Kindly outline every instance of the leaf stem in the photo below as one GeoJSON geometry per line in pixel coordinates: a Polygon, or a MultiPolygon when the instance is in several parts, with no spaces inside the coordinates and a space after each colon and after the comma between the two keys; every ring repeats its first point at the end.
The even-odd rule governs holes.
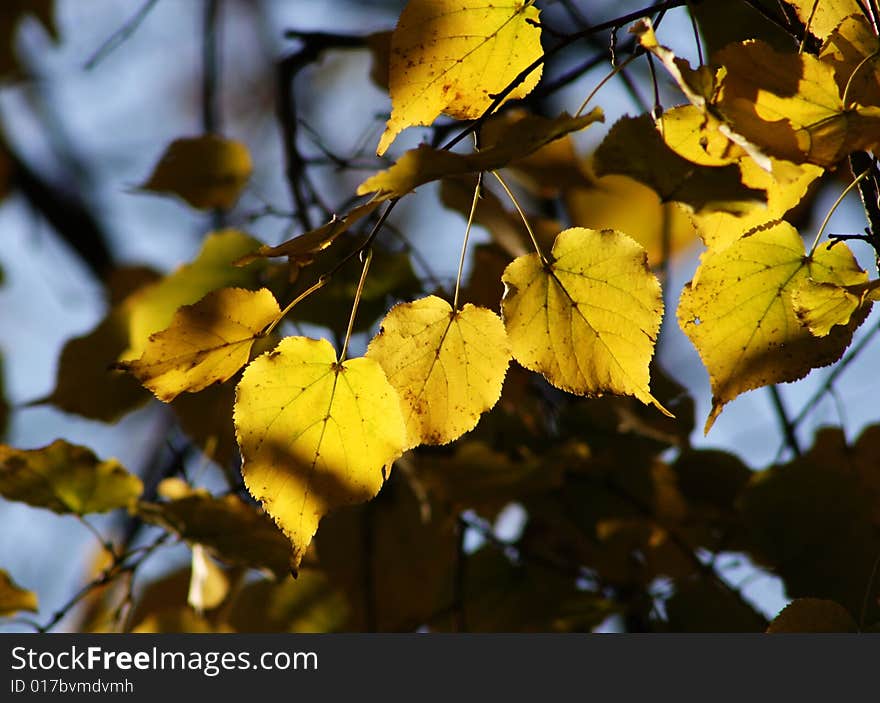
{"type": "Polygon", "coordinates": [[[535,234],[529,223],[527,218],[518,201],[500,174],[496,171],[492,171],[492,175],[496,178],[510,199],[521,218],[528,233],[536,252],[544,265],[548,265],[549,262],[543,253],[541,249],[535,234]]]}
{"type": "Polygon", "coordinates": [[[363,262],[363,266],[361,274],[352,307],[352,309],[341,351],[339,357],[339,363],[344,363],[353,329],[357,311],[361,298],[366,278],[372,258],[372,249],[368,247],[361,255],[363,262]]]}
{"type": "Polygon", "coordinates": [[[476,183],[472,202],[467,221],[466,229],[462,244],[457,274],[453,301],[452,306],[453,310],[457,312],[464,264],[470,233],[482,186],[483,176],[483,172],[479,172],[477,175],[476,183]]]}
{"type": "Polygon", "coordinates": [[[578,117],[582,114],[586,107],[604,85],[622,71],[638,57],[634,54],[628,58],[622,63],[616,66],[598,83],[581,104],[574,116],[578,117]]]}
{"type": "Polygon", "coordinates": [[[314,292],[323,287],[329,280],[329,275],[325,274],[320,277],[317,282],[293,299],[279,314],[273,321],[260,335],[265,337],[272,333],[277,326],[282,320],[296,305],[314,292]]]}
{"type": "Polygon", "coordinates": [[[848,193],[852,190],[870,173],[870,169],[866,169],[859,174],[844,190],[836,200],[827,213],[819,229],[809,252],[809,256],[812,257],[824,231],[828,224],[831,217],[848,193]]]}
{"type": "Polygon", "coordinates": [[[880,51],[875,50],[873,53],[865,57],[855,68],[850,75],[845,86],[842,96],[842,103],[845,109],[847,109],[848,101],[848,94],[854,78],[861,68],[870,61],[880,56],[880,51]]]}

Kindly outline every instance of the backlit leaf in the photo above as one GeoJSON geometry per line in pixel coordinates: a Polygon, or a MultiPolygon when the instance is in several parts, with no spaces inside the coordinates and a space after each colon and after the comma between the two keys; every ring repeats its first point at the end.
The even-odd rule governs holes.
{"type": "Polygon", "coordinates": [[[547,266],[536,253],[520,257],[508,266],[502,279],[506,287],[502,310],[514,358],[525,367],[543,374],[554,386],[579,395],[597,396],[606,393],[631,395],[666,412],[649,392],[649,366],[663,311],[660,284],[648,268],[645,250],[636,242],[618,231],[572,228],[558,234],[547,266]]]}
{"type": "Polygon", "coordinates": [[[176,495],[173,499],[154,503],[141,503],[138,507],[138,513],[144,520],[171,530],[191,544],[201,544],[219,558],[231,564],[247,567],[267,569],[280,578],[289,573],[290,545],[284,536],[264,513],[233,495],[215,497],[202,490],[192,490],[176,495]]]}
{"type": "Polygon", "coordinates": [[[144,352],[150,335],[168,327],[179,307],[195,303],[215,289],[226,287],[255,288],[260,264],[255,263],[243,268],[234,266],[233,262],[246,253],[253,251],[260,244],[257,240],[237,230],[229,229],[213,232],[206,237],[199,253],[193,261],[180,267],[157,282],[141,289],[123,302],[128,309],[129,347],[122,355],[122,360],[128,361],[140,357],[144,352]]]}
{"type": "Polygon", "coordinates": [[[20,611],[38,612],[38,602],[37,595],[32,591],[24,589],[16,584],[5,570],[0,569],[0,617],[12,615],[20,611]]]}
{"type": "Polygon", "coordinates": [[[767,629],[768,633],[825,633],[858,632],[858,627],[851,614],[842,606],[834,601],[816,598],[798,598],[791,602],[776,616],[767,629]]]}
{"type": "Polygon", "coordinates": [[[817,249],[812,258],[807,257],[800,236],[790,224],[781,223],[769,229],[758,231],[715,253],[707,252],[691,283],[684,287],[678,310],[679,323],[698,351],[710,374],[714,404],[704,428],[708,431],[726,403],[745,391],[774,383],[798,380],[814,368],[827,365],[837,360],[849,344],[853,331],[863,319],[854,319],[850,326],[837,328],[828,337],[818,340],[796,319],[791,295],[805,278],[845,285],[861,283],[867,279],[849,249],[842,245],[817,249]]]}
{"type": "Polygon", "coordinates": [[[880,143],[880,93],[875,91],[872,104],[859,105],[851,94],[845,103],[837,82],[833,65],[809,54],[780,53],[758,40],[728,46],[717,54],[716,59],[724,65],[725,71],[716,105],[733,129],[773,156],[798,163],[807,162],[826,167],[833,166],[852,151],[873,149],[880,143]]]}
{"type": "Polygon", "coordinates": [[[737,214],[748,211],[754,204],[766,201],[766,195],[763,190],[743,186],[740,169],[734,163],[723,166],[703,166],[684,159],[666,145],[648,115],[635,118],[624,117],[615,124],[595,152],[593,165],[597,175],[618,174],[628,176],[650,187],[659,195],[662,202],[677,201],[689,206],[695,212],[720,210],[737,214]]]}
{"type": "Polygon", "coordinates": [[[379,365],[371,359],[359,358],[339,362],[329,341],[288,336],[274,351],[261,355],[248,366],[237,389],[234,420],[243,458],[242,475],[251,494],[260,501],[293,543],[292,568],[296,570],[322,516],[335,507],[369,500],[377,494],[392,463],[402,452],[407,438],[398,398],[379,365]]]}
{"type": "Polygon", "coordinates": [[[865,105],[877,105],[880,100],[878,93],[880,87],[880,41],[866,18],[861,15],[847,17],[829,36],[823,46],[819,56],[823,62],[833,67],[837,84],[842,96],[846,92],[849,100],[865,105]]]}
{"type": "MultiPolygon", "coordinates": [[[[540,27],[534,26],[540,13],[535,7],[520,0],[487,3],[482,0],[410,0],[401,14],[391,39],[389,78],[392,112],[376,152],[381,156],[397,135],[408,126],[429,124],[442,112],[462,120],[478,118],[490,105],[496,93],[501,92],[519,73],[542,55],[540,27]]],[[[538,67],[507,96],[513,99],[525,97],[537,84],[542,72],[538,67]]]]}
{"type": "Polygon", "coordinates": [[[177,139],[168,146],[148,179],[141,187],[146,190],[177,195],[195,208],[204,210],[216,208],[229,209],[235,204],[252,172],[252,161],[247,147],[240,142],[209,134],[198,137],[177,139]]]}
{"type": "Polygon", "coordinates": [[[141,358],[119,365],[132,373],[161,400],[168,403],[183,391],[197,392],[214,383],[226,381],[247,363],[252,346],[263,330],[282,313],[273,295],[265,288],[255,291],[233,288],[224,288],[209,293],[197,303],[179,308],[167,329],[151,335],[141,358]]]}
{"type": "Polygon", "coordinates": [[[498,400],[510,357],[506,333],[501,319],[492,311],[468,304],[456,311],[444,300],[434,295],[395,306],[384,319],[379,333],[370,343],[365,356],[378,362],[400,397],[401,409],[407,428],[407,445],[446,444],[474,428],[481,414],[493,407],[498,400]]]}
{"type": "Polygon", "coordinates": [[[721,211],[693,213],[691,218],[705,244],[712,249],[722,249],[752,230],[780,219],[802,201],[811,185],[825,172],[821,167],[810,164],[797,164],[768,157],[762,158],[770,166],[769,170],[760,165],[716,129],[704,129],[705,114],[691,104],[674,108],[664,113],[659,122],[665,143],[683,158],[706,165],[735,164],[740,168],[743,185],[766,192],[766,203],[754,203],[741,213],[733,214],[721,211]]]}
{"type": "Polygon", "coordinates": [[[860,15],[862,11],[859,0],[786,0],[786,3],[794,9],[799,20],[805,25],[809,32],[821,40],[825,39],[844,19],[851,15],[860,15]]]}
{"type": "Polygon", "coordinates": [[[357,188],[357,195],[363,195],[376,192],[384,199],[402,196],[421,185],[441,178],[498,169],[517,159],[521,159],[554,140],[604,119],[601,111],[597,108],[586,115],[574,118],[565,113],[553,119],[530,115],[499,130],[496,144],[474,153],[460,153],[436,149],[423,145],[407,152],[391,167],[370,177],[357,188]]]}
{"type": "Polygon", "coordinates": [[[130,473],[115,459],[101,461],[88,448],[71,444],[60,439],[42,449],[22,450],[0,444],[0,495],[9,500],[23,502],[34,507],[46,508],[60,514],[71,513],[79,515],[104,512],[133,506],[143,489],[140,479],[130,473]]]}
{"type": "Polygon", "coordinates": [[[796,316],[816,337],[826,337],[835,325],[847,325],[853,315],[863,304],[869,308],[877,295],[876,291],[880,284],[877,280],[855,285],[844,286],[829,282],[818,282],[808,278],[801,281],[792,292],[792,302],[796,316]]]}
{"type": "Polygon", "coordinates": [[[564,199],[573,226],[598,229],[608,228],[623,232],[643,246],[647,252],[649,264],[655,266],[661,264],[666,257],[684,249],[695,241],[696,233],[685,210],[674,202],[662,203],[656,193],[648,187],[629,177],[620,175],[610,175],[597,179],[590,186],[566,190],[564,199]]]}

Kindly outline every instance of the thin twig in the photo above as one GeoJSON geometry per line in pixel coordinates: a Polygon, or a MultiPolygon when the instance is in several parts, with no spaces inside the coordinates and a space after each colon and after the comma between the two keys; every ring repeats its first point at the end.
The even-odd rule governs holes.
{"type": "Polygon", "coordinates": [[[91,70],[103,59],[128,39],[138,28],[149,13],[155,6],[159,0],[147,0],[132,17],[107,39],[85,63],[84,70],[91,70]]]}
{"type": "Polygon", "coordinates": [[[795,433],[795,424],[790,420],[777,385],[774,384],[767,387],[780,428],[785,438],[786,444],[796,457],[802,456],[802,451],[795,433]]]}

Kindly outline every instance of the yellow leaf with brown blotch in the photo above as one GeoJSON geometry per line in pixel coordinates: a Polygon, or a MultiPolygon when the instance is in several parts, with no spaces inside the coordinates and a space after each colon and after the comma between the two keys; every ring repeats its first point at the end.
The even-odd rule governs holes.
{"type": "Polygon", "coordinates": [[[255,291],[233,288],[223,288],[211,292],[195,304],[184,306],[177,310],[169,327],[150,336],[143,353],[139,359],[120,363],[119,367],[132,373],[163,402],[170,402],[182,392],[197,392],[215,383],[226,381],[247,363],[253,344],[267,326],[280,316],[281,311],[272,293],[265,288],[255,291]]]}
{"type": "Polygon", "coordinates": [[[406,430],[398,398],[378,363],[365,357],[339,361],[330,342],[295,336],[283,339],[275,349],[257,358],[247,367],[237,388],[234,419],[243,462],[242,473],[248,490],[262,505],[292,542],[291,568],[296,570],[324,514],[339,506],[367,501],[377,495],[394,460],[400,456],[406,443],[406,430]]]}
{"type": "MultiPolygon", "coordinates": [[[[539,10],[523,0],[502,0],[494,3],[483,0],[410,0],[401,15],[391,38],[389,77],[392,112],[377,149],[377,155],[383,155],[396,136],[406,127],[430,124],[441,112],[462,120],[478,118],[491,104],[495,95],[503,90],[528,66],[542,56],[541,32],[537,24],[539,10]]],[[[538,67],[508,94],[509,99],[523,98],[536,86],[542,70],[538,67]]]]}
{"type": "Polygon", "coordinates": [[[371,341],[365,356],[378,362],[400,397],[401,408],[407,427],[407,447],[422,444],[447,444],[475,427],[481,414],[492,408],[499,399],[510,356],[510,351],[504,324],[493,311],[468,304],[455,312],[448,302],[433,295],[413,302],[396,305],[383,320],[379,334],[371,341]]]}
{"type": "Polygon", "coordinates": [[[800,235],[791,225],[783,222],[771,228],[754,232],[717,253],[707,252],[692,281],[683,290],[678,309],[679,323],[696,348],[709,372],[713,395],[713,406],[705,426],[707,433],[725,404],[745,391],[775,383],[793,381],[804,377],[811,369],[827,365],[837,360],[851,341],[853,331],[865,317],[857,314],[846,326],[835,327],[827,337],[818,340],[797,319],[791,295],[806,278],[843,285],[863,284],[868,278],[845,245],[818,249],[811,257],[806,255],[800,235]]]}
{"type": "Polygon", "coordinates": [[[572,228],[559,233],[546,265],[536,253],[520,257],[509,264],[502,278],[505,288],[502,310],[514,358],[526,368],[543,374],[551,384],[565,391],[588,396],[611,394],[630,395],[669,414],[651,394],[649,366],[662,317],[663,305],[660,284],[649,268],[644,248],[625,234],[615,231],[572,228]]]}

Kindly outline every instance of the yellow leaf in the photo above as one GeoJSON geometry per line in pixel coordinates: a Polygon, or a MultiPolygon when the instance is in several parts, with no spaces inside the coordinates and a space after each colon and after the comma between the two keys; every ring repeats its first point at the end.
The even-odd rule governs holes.
{"type": "Polygon", "coordinates": [[[292,568],[296,570],[324,514],[338,506],[366,501],[377,494],[392,463],[402,453],[407,435],[397,396],[377,362],[359,357],[340,363],[329,341],[288,336],[274,350],[259,357],[248,366],[237,389],[234,419],[243,460],[242,473],[250,493],[261,502],[293,544],[292,568]]]}
{"type": "MultiPolygon", "coordinates": [[[[483,0],[411,0],[402,12],[391,39],[389,78],[392,111],[376,153],[381,156],[405,127],[430,124],[442,112],[459,119],[478,118],[492,103],[495,95],[503,90],[528,66],[541,57],[540,29],[535,24],[540,13],[532,4],[517,0],[487,3],[483,0]]],[[[510,92],[508,99],[524,98],[538,83],[542,70],[538,67],[510,92]]]]}
{"type": "MultiPolygon", "coordinates": [[[[767,194],[767,206],[757,205],[738,217],[722,212],[693,214],[692,219],[700,235],[707,247],[721,249],[757,228],[769,225],[782,218],[803,200],[811,186],[818,181],[825,170],[811,164],[791,165],[799,169],[800,175],[791,181],[781,181],[760,167],[750,157],[744,157],[738,161],[743,181],[747,186],[765,190],[767,194]]],[[[774,159],[774,163],[780,163],[774,159]]]]}
{"type": "Polygon", "coordinates": [[[141,502],[138,506],[138,515],[149,523],[159,525],[174,532],[189,543],[202,545],[220,559],[233,565],[270,570],[279,579],[288,573],[290,554],[290,543],[263,512],[233,495],[215,497],[202,490],[192,490],[187,487],[164,482],[160,485],[164,494],[172,499],[154,503],[141,502]]]}
{"type": "Polygon", "coordinates": [[[167,328],[179,307],[195,303],[211,291],[225,287],[254,287],[259,267],[256,263],[244,268],[234,267],[233,262],[260,245],[257,240],[237,230],[229,229],[211,233],[206,237],[201,250],[195,260],[179,268],[154,284],[142,288],[124,301],[128,313],[129,347],[121,356],[120,360],[127,361],[140,357],[146,348],[150,335],[167,328]]]}
{"type": "Polygon", "coordinates": [[[719,166],[702,166],[682,158],[666,144],[648,114],[637,118],[624,117],[613,126],[594,154],[593,168],[598,176],[616,174],[628,176],[650,187],[659,195],[662,202],[675,201],[685,204],[694,212],[721,210],[736,214],[747,212],[754,204],[766,201],[766,194],[762,191],[744,186],[739,168],[734,164],[719,166]]]}
{"type": "Polygon", "coordinates": [[[38,602],[36,594],[32,591],[27,590],[20,587],[16,584],[5,570],[0,569],[0,617],[8,616],[20,611],[38,612],[38,602]]]}
{"type": "Polygon", "coordinates": [[[694,105],[680,105],[665,111],[657,121],[664,142],[680,156],[692,162],[705,166],[723,166],[734,162],[744,153],[741,147],[735,144],[717,128],[719,123],[702,109],[694,105]]]}
{"type": "Polygon", "coordinates": [[[846,18],[830,35],[823,46],[819,56],[820,60],[833,67],[836,81],[842,96],[845,91],[849,100],[862,105],[880,105],[880,41],[865,16],[858,15],[846,18]]]}
{"type": "Polygon", "coordinates": [[[825,172],[821,167],[810,164],[797,164],[768,157],[770,171],[764,168],[716,130],[704,131],[703,126],[707,116],[691,104],[674,108],[664,113],[660,120],[661,131],[668,146],[685,159],[706,165],[719,165],[725,163],[735,163],[740,169],[743,184],[749,188],[766,191],[766,204],[756,203],[738,215],[719,211],[693,213],[691,218],[707,248],[722,249],[752,230],[780,219],[802,201],[809,188],[825,172]]]}
{"type": "Polygon", "coordinates": [[[400,397],[401,410],[406,423],[408,448],[420,444],[447,444],[475,427],[482,413],[492,408],[499,399],[510,356],[506,333],[501,319],[492,311],[468,304],[456,311],[444,300],[434,295],[413,302],[396,305],[383,320],[379,334],[371,341],[365,356],[378,362],[400,397]]]}
{"type": "Polygon", "coordinates": [[[370,201],[353,209],[341,218],[334,217],[331,221],[309,232],[297,236],[276,246],[264,245],[235,261],[235,265],[242,266],[249,264],[259,258],[282,257],[288,257],[292,264],[303,265],[310,263],[314,255],[332,245],[338,237],[350,229],[354,224],[370,214],[377,208],[381,201],[370,201]]]}
{"type": "Polygon", "coordinates": [[[826,337],[835,325],[847,325],[853,315],[866,301],[868,309],[876,297],[876,292],[880,286],[880,280],[847,286],[843,286],[829,282],[819,282],[807,277],[792,290],[792,302],[797,319],[807,327],[812,334],[818,337],[826,337]]]}
{"type": "Polygon", "coordinates": [[[786,0],[786,4],[792,7],[795,11],[799,20],[803,23],[809,32],[821,40],[825,39],[844,19],[851,15],[860,15],[862,11],[859,0],[786,0]]]}
{"type": "Polygon", "coordinates": [[[853,331],[864,318],[854,318],[847,327],[839,327],[824,339],[817,339],[796,319],[791,294],[805,278],[845,285],[863,283],[867,278],[846,246],[818,249],[811,258],[805,255],[803,243],[797,231],[788,223],[780,223],[769,229],[757,231],[716,253],[708,252],[691,282],[683,290],[678,309],[679,323],[696,348],[709,372],[713,394],[713,406],[705,426],[707,433],[725,404],[745,391],[775,383],[793,381],[804,377],[810,370],[836,361],[848,345],[853,331]]]}
{"type": "Polygon", "coordinates": [[[224,288],[211,292],[195,304],[181,307],[176,312],[169,327],[150,336],[144,351],[139,359],[121,363],[120,367],[131,372],[162,401],[169,402],[182,392],[197,392],[214,383],[225,382],[247,363],[254,342],[268,325],[280,316],[281,311],[272,293],[265,288],[255,291],[233,288],[224,288]]]}
{"type": "Polygon", "coordinates": [[[43,448],[31,450],[21,450],[0,444],[0,495],[9,500],[19,501],[35,507],[46,508],[60,514],[69,513],[80,515],[131,507],[144,489],[139,478],[131,474],[115,459],[101,461],[88,448],[71,444],[60,439],[43,448]]]}
{"type": "Polygon", "coordinates": [[[724,65],[725,71],[716,105],[735,131],[760,147],[769,155],[798,163],[807,162],[830,168],[852,151],[874,149],[880,142],[880,107],[875,105],[861,106],[849,96],[845,104],[837,82],[834,67],[829,63],[809,54],[779,53],[761,41],[748,41],[740,44],[733,44],[718,52],[716,59],[724,65]]]}
{"type": "Polygon", "coordinates": [[[184,138],[173,141],[166,149],[150,176],[141,188],[159,193],[167,193],[179,196],[194,208],[206,210],[215,208],[230,209],[237,201],[252,172],[252,163],[248,149],[243,143],[213,135],[205,135],[200,137],[184,138]]]}
{"type": "Polygon", "coordinates": [[[441,178],[498,169],[517,159],[521,159],[566,134],[583,129],[593,123],[604,119],[602,112],[597,108],[588,114],[578,117],[572,117],[565,113],[553,119],[530,115],[518,121],[504,125],[499,131],[496,144],[474,153],[466,154],[434,149],[425,145],[407,152],[391,167],[370,177],[358,187],[357,195],[378,192],[381,199],[400,197],[421,185],[441,178]]]}
{"type": "Polygon", "coordinates": [[[653,266],[659,265],[666,257],[684,249],[696,240],[696,232],[685,210],[675,202],[662,203],[655,191],[633,179],[623,175],[609,175],[597,179],[589,187],[573,188],[565,192],[565,204],[573,226],[591,228],[609,228],[626,233],[646,249],[649,263],[653,266]]]}
{"type": "Polygon", "coordinates": [[[519,257],[508,266],[502,278],[506,288],[502,304],[503,314],[514,358],[526,368],[541,373],[557,388],[581,395],[598,396],[607,393],[631,395],[668,413],[649,392],[649,367],[663,312],[660,284],[648,268],[646,250],[628,236],[617,231],[571,228],[558,235],[547,265],[535,254],[519,257]]]}

